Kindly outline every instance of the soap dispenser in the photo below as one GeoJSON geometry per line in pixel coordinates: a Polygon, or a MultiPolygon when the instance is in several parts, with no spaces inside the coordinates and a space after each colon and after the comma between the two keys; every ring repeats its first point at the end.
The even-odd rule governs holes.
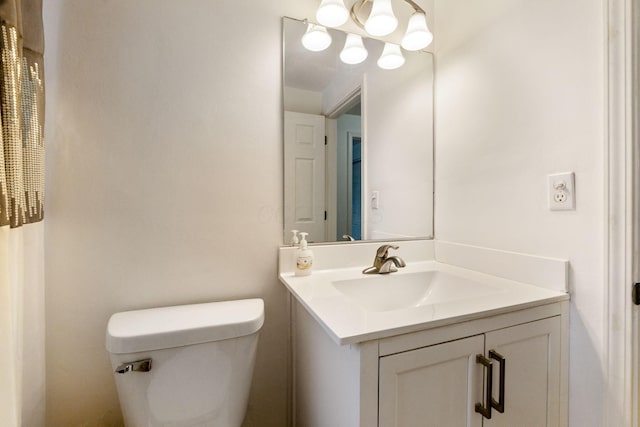
{"type": "Polygon", "coordinates": [[[308,233],[304,232],[300,232],[301,239],[297,253],[295,275],[298,276],[307,276],[311,274],[313,262],[313,255],[312,251],[308,247],[306,238],[308,233]]]}
{"type": "Polygon", "coordinates": [[[297,246],[299,243],[299,239],[297,235],[298,234],[298,230],[294,230],[291,230],[292,236],[290,242],[291,246],[297,246]]]}

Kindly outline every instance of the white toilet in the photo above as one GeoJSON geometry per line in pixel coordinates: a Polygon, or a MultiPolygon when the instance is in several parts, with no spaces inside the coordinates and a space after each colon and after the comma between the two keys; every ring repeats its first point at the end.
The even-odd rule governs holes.
{"type": "Polygon", "coordinates": [[[262,299],[240,300],[149,309],[117,313],[110,318],[107,328],[106,346],[109,351],[125,425],[129,427],[155,426],[170,427],[240,427],[245,415],[252,377],[259,331],[264,321],[264,304],[262,299]]]}

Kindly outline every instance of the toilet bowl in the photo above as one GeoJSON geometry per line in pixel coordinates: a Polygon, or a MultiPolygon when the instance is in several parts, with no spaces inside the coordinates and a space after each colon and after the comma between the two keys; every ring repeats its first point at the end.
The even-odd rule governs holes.
{"type": "Polygon", "coordinates": [[[259,331],[264,321],[264,302],[260,299],[241,300],[158,308],[117,313],[110,318],[107,328],[106,346],[109,351],[124,422],[127,427],[157,426],[168,427],[240,427],[245,415],[252,377],[259,331]]]}

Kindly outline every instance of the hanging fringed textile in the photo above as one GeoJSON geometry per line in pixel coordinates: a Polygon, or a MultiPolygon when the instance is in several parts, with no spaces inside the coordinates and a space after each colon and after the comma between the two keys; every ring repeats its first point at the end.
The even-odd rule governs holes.
{"type": "Polygon", "coordinates": [[[3,5],[0,9],[1,34],[0,47],[0,123],[1,127],[0,142],[0,226],[9,225],[13,228],[25,224],[43,220],[44,178],[44,154],[43,131],[44,109],[44,87],[42,77],[42,52],[43,48],[41,18],[38,13],[35,19],[29,14],[29,24],[37,23],[40,18],[40,28],[29,28],[18,18],[28,18],[26,13],[35,11],[40,2],[15,2],[14,7],[3,5]],[[22,28],[23,37],[19,34],[22,28]]]}
{"type": "Polygon", "coordinates": [[[0,0],[0,427],[41,427],[45,425],[46,388],[45,377],[44,296],[44,225],[43,220],[44,180],[44,149],[43,138],[44,90],[42,77],[43,43],[42,9],[41,0],[0,0]]]}

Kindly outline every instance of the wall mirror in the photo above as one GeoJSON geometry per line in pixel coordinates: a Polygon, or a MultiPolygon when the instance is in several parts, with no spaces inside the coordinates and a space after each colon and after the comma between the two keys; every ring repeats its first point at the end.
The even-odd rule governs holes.
{"type": "Polygon", "coordinates": [[[404,65],[394,69],[383,69],[377,64],[386,44],[381,41],[362,37],[368,55],[364,61],[355,65],[348,65],[340,59],[348,35],[336,29],[326,29],[332,40],[329,47],[321,51],[310,51],[301,43],[309,24],[290,18],[283,18],[284,178],[284,244],[290,243],[292,229],[308,232],[310,242],[331,242],[353,240],[390,240],[433,237],[433,58],[431,53],[402,51],[404,65]]]}

